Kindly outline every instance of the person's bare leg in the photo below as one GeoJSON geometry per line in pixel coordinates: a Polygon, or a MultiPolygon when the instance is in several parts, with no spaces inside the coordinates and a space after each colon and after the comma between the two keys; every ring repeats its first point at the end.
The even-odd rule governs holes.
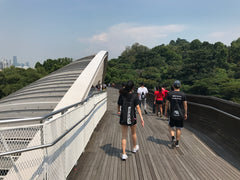
{"type": "Polygon", "coordinates": [[[180,128],[176,128],[176,145],[177,149],[179,146],[179,142],[181,133],[181,129],[180,128]]]}
{"type": "Polygon", "coordinates": [[[122,142],[121,140],[122,146],[122,150],[123,154],[126,154],[126,143],[128,128],[129,127],[125,125],[121,125],[122,129],[122,142]]]}
{"type": "Polygon", "coordinates": [[[137,142],[136,128],[136,124],[132,126],[131,127],[131,132],[132,136],[133,148],[136,148],[137,142]]]}
{"type": "Polygon", "coordinates": [[[172,138],[174,136],[174,132],[173,127],[172,129],[169,125],[169,131],[172,138]]]}
{"type": "Polygon", "coordinates": [[[163,114],[163,108],[161,103],[160,105],[160,111],[161,115],[160,116],[164,115],[163,114]]]}
{"type": "Polygon", "coordinates": [[[158,116],[159,105],[158,104],[154,104],[156,105],[156,115],[158,116]]]}
{"type": "Polygon", "coordinates": [[[176,140],[179,141],[181,133],[181,129],[180,128],[176,128],[176,140]]]}

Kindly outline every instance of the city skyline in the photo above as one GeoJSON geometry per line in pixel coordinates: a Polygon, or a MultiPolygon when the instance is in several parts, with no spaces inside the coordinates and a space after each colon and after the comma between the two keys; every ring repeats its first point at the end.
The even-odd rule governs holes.
{"type": "Polygon", "coordinates": [[[30,67],[29,62],[22,63],[17,61],[17,56],[13,56],[12,59],[11,59],[4,57],[0,57],[0,70],[4,70],[2,69],[12,66],[24,68],[28,68],[30,67]]]}
{"type": "Polygon", "coordinates": [[[82,0],[54,0],[50,1],[44,0],[25,0],[21,1],[13,0],[9,1],[5,0],[0,0],[0,18],[1,22],[0,37],[0,57],[5,57],[10,58],[16,54],[20,62],[24,62],[29,61],[31,66],[34,66],[37,61],[42,62],[48,59],[54,59],[66,57],[77,59],[96,53],[101,50],[105,50],[109,52],[109,59],[118,57],[125,48],[137,42],[150,48],[163,44],[168,44],[171,40],[175,40],[178,38],[185,39],[190,42],[195,39],[212,43],[221,42],[229,46],[231,42],[240,37],[240,12],[237,7],[240,7],[240,1],[236,0],[215,0],[209,1],[205,0],[194,2],[187,0],[178,1],[178,0],[165,1],[161,0],[137,0],[125,1],[127,0],[115,1],[106,0],[100,1],[94,0],[90,1],[82,0]]]}

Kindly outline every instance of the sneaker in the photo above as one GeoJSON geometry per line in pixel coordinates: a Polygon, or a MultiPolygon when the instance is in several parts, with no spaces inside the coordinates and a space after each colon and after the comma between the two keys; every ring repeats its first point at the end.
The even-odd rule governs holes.
{"type": "Polygon", "coordinates": [[[135,149],[134,147],[132,152],[135,153],[139,150],[139,144],[138,146],[137,144],[135,149]]]}
{"type": "Polygon", "coordinates": [[[176,141],[175,145],[178,149],[179,147],[179,143],[180,142],[176,141]]]}
{"type": "Polygon", "coordinates": [[[122,154],[122,160],[126,160],[128,157],[126,154],[122,154]]]}

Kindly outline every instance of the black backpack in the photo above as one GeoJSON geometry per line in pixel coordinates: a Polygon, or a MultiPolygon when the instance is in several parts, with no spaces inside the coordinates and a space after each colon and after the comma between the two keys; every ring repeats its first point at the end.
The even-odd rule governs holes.
{"type": "Polygon", "coordinates": [[[120,123],[120,124],[129,125],[129,126],[134,125],[134,124],[136,120],[134,113],[135,113],[134,98],[134,96],[133,93],[131,97],[129,102],[129,99],[125,96],[123,96],[123,104],[121,108],[120,123]]]}
{"type": "Polygon", "coordinates": [[[145,96],[144,92],[142,92],[141,97],[141,99],[145,99],[146,96],[145,96]]]}
{"type": "Polygon", "coordinates": [[[173,106],[172,112],[170,116],[171,116],[171,118],[177,121],[180,121],[184,119],[184,116],[182,111],[177,101],[178,100],[173,100],[175,101],[173,105],[172,103],[171,106],[173,106]]]}

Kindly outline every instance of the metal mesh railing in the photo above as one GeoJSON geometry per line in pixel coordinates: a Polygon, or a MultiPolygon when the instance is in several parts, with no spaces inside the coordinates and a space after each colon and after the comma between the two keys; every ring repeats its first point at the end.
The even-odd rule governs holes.
{"type": "MultiPolygon", "coordinates": [[[[21,152],[16,152],[19,150],[23,150],[29,147],[38,146],[44,145],[43,144],[43,124],[40,124],[36,125],[27,125],[11,127],[0,128],[0,152],[1,154],[6,153],[11,153],[3,156],[0,156],[0,177],[3,179],[12,168],[12,171],[20,171],[24,170],[26,165],[31,166],[35,163],[36,163],[36,159],[35,159],[31,162],[32,163],[28,162],[21,163],[18,169],[15,165],[16,162],[22,154],[21,152]]],[[[17,180],[20,177],[16,177],[17,180]]]]}
{"type": "Polygon", "coordinates": [[[0,179],[57,179],[65,179],[68,173],[76,162],[88,141],[94,128],[105,112],[106,108],[106,101],[107,96],[106,93],[93,94],[85,100],[52,113],[40,118],[35,118],[16,120],[6,120],[0,123],[0,179]]]}

